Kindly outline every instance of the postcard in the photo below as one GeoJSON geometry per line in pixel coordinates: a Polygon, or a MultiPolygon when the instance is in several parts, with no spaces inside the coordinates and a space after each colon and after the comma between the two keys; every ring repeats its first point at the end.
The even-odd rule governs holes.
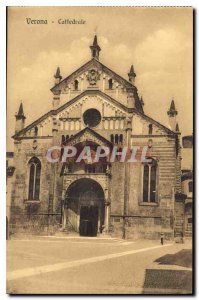
{"type": "Polygon", "coordinates": [[[37,7],[8,6],[7,11],[7,151],[6,155],[7,193],[6,217],[7,259],[7,294],[121,295],[140,294],[180,295],[193,293],[192,265],[193,201],[193,9],[189,7],[37,7]]]}

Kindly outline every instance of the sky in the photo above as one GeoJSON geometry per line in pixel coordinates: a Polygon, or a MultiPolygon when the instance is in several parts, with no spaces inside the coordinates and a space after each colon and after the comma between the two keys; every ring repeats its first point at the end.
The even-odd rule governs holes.
{"type": "Polygon", "coordinates": [[[98,42],[101,48],[100,57],[101,62],[126,79],[131,65],[133,64],[137,75],[135,85],[137,86],[139,95],[143,97],[145,113],[168,127],[168,118],[167,113],[172,97],[174,99],[178,113],[178,122],[182,136],[192,134],[193,100],[193,55],[192,8],[161,7],[157,8],[132,7],[9,7],[8,11],[7,54],[7,151],[13,151],[13,141],[10,137],[14,134],[15,126],[15,114],[18,110],[21,100],[23,104],[27,125],[48,111],[52,109],[52,103],[53,95],[50,91],[54,84],[54,76],[57,66],[61,68],[61,74],[64,79],[82,65],[91,59],[90,46],[96,33],[98,37],[98,42]],[[86,21],[83,25],[58,24],[58,19],[82,19],[86,21]],[[26,18],[48,20],[48,25],[28,24],[26,18]]]}

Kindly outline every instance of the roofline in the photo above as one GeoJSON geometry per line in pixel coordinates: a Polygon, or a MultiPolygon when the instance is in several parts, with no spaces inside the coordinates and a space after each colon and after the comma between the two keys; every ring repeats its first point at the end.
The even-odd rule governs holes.
{"type": "Polygon", "coordinates": [[[43,115],[35,121],[30,124],[21,130],[17,132],[17,133],[12,136],[13,139],[14,137],[14,139],[18,137],[18,134],[19,136],[22,132],[26,131],[31,128],[35,126],[33,125],[36,125],[41,121],[46,118],[52,115],[54,111],[55,110],[51,110],[49,111],[45,114],[43,115]]]}
{"type": "Polygon", "coordinates": [[[94,94],[98,93],[98,94],[107,98],[115,104],[121,108],[127,111],[129,108],[116,100],[110,96],[103,92],[97,89],[95,90],[86,90],[82,92],[82,93],[78,95],[74,98],[72,99],[68,102],[64,104],[60,107],[57,110],[57,112],[61,111],[64,108],[72,104],[78,100],[83,96],[87,94],[94,94]]]}
{"type": "Polygon", "coordinates": [[[57,84],[50,89],[50,90],[52,93],[54,89],[55,90],[58,86],[66,81],[71,77],[75,75],[75,73],[79,72],[82,68],[84,68],[88,65],[93,62],[97,62],[95,63],[99,64],[109,72],[113,73],[116,77],[118,77],[124,81],[128,86],[128,87],[137,88],[134,85],[118,74],[103,64],[95,58],[93,58],[87,62],[68,76],[66,77],[57,84]]]}
{"type": "Polygon", "coordinates": [[[71,141],[76,138],[80,135],[86,131],[89,131],[95,135],[99,137],[99,139],[103,140],[107,143],[105,144],[110,144],[108,145],[112,146],[112,143],[108,140],[95,131],[91,128],[90,127],[86,127],[80,131],[73,136],[68,139],[67,138],[66,145],[71,141]]]}
{"type": "Polygon", "coordinates": [[[39,122],[48,117],[52,115],[56,115],[58,113],[63,109],[69,106],[74,103],[78,100],[85,95],[90,94],[97,93],[107,98],[114,104],[118,106],[122,109],[126,111],[129,111],[129,108],[119,102],[110,96],[106,94],[99,90],[88,90],[84,91],[75,97],[55,110],[51,110],[39,118],[35,121],[12,136],[12,138],[16,138],[22,133],[33,127],[39,123],[39,122]]]}
{"type": "Polygon", "coordinates": [[[176,135],[176,133],[160,123],[156,121],[150,117],[134,108],[129,108],[126,106],[122,104],[110,96],[99,90],[85,90],[80,94],[75,97],[68,102],[62,105],[62,106],[55,110],[51,110],[26,127],[21,130],[12,136],[12,138],[17,139],[21,133],[25,132],[36,125],[41,121],[46,118],[50,116],[55,115],[65,108],[66,108],[72,104],[74,103],[85,95],[90,94],[96,94],[96,93],[106,98],[112,102],[113,104],[118,106],[125,111],[129,113],[136,113],[141,116],[148,119],[148,120],[153,122],[154,123],[158,126],[162,127],[165,130],[170,134],[176,135]]]}
{"type": "Polygon", "coordinates": [[[168,131],[170,134],[175,134],[173,135],[179,134],[175,132],[170,129],[157,121],[150,117],[144,113],[141,113],[140,111],[133,109],[135,113],[139,114],[144,117],[145,117],[150,121],[154,122],[157,126],[161,126],[164,130],[168,131]]]}

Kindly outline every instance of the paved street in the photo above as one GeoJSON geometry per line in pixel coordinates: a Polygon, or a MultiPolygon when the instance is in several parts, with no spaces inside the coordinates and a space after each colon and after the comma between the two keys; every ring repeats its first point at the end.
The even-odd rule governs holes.
{"type": "Polygon", "coordinates": [[[174,244],[171,242],[166,242],[164,246],[160,245],[159,241],[139,241],[133,242],[107,238],[53,237],[36,237],[33,239],[14,239],[7,241],[7,292],[15,294],[60,294],[129,294],[152,293],[191,293],[191,286],[186,283],[190,280],[191,268],[178,265],[165,265],[154,261],[167,254],[174,254],[184,249],[189,249],[191,244],[174,244]],[[185,286],[180,279],[182,274],[182,279],[187,277],[185,286]],[[168,284],[168,278],[174,278],[168,284]],[[157,285],[153,284],[157,279],[157,285]],[[176,280],[175,284],[172,283],[176,280]]]}

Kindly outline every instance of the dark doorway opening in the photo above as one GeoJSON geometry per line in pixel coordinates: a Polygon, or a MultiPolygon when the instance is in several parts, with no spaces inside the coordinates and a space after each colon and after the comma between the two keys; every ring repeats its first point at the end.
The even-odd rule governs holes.
{"type": "Polygon", "coordinates": [[[70,185],[67,191],[66,204],[67,210],[66,214],[68,223],[72,229],[79,233],[82,236],[97,236],[98,233],[102,233],[104,226],[105,213],[104,194],[103,190],[100,184],[94,180],[89,178],[83,178],[75,181],[70,185]]]}
{"type": "Polygon", "coordinates": [[[80,225],[79,232],[81,236],[97,236],[98,228],[98,206],[81,206],[80,213],[80,225]]]}

